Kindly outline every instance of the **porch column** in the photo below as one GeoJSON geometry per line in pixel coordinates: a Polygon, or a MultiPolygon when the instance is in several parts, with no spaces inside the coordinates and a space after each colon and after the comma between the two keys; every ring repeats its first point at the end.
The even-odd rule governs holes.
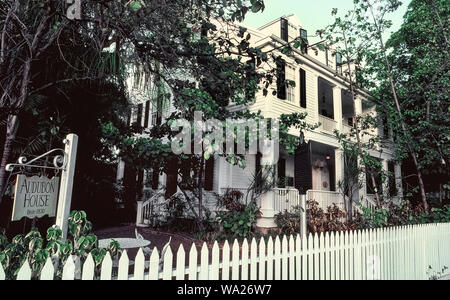
{"type": "Polygon", "coordinates": [[[400,201],[402,200],[404,195],[403,193],[403,189],[402,174],[401,164],[395,164],[395,179],[397,190],[397,196],[400,200],[400,201]]]}
{"type": "MultiPolygon", "coordinates": [[[[366,185],[367,185],[365,172],[363,172],[363,173],[358,176],[360,176],[359,180],[361,184],[361,188],[359,189],[357,201],[366,200],[367,196],[367,192],[366,185]]],[[[361,116],[363,111],[362,106],[362,99],[360,98],[356,98],[355,101],[355,116],[361,116]]],[[[364,167],[363,163],[359,157],[358,159],[358,168],[364,167]]]]}
{"type": "Polygon", "coordinates": [[[343,132],[343,120],[342,99],[342,92],[341,88],[337,86],[333,88],[333,98],[334,114],[334,118],[337,123],[337,130],[341,132],[343,132]]]}
{"type": "MultiPolygon", "coordinates": [[[[386,180],[383,184],[383,197],[384,199],[388,199],[389,191],[389,180],[386,180]]],[[[388,160],[382,160],[382,170],[384,174],[388,174],[389,173],[389,169],[388,160]]]]}
{"type": "Polygon", "coordinates": [[[122,181],[124,177],[125,163],[125,162],[120,159],[118,164],[116,176],[116,181],[118,182],[122,181]]]}
{"type": "MultiPolygon", "coordinates": [[[[359,201],[357,202],[364,201],[367,199],[367,185],[366,174],[364,170],[359,176],[359,181],[361,184],[361,188],[359,188],[357,199],[353,199],[355,200],[359,201]]],[[[365,168],[361,158],[358,158],[358,168],[361,169],[365,170],[365,168]]]]}
{"type": "Polygon", "coordinates": [[[336,187],[336,191],[339,191],[339,182],[344,180],[345,179],[344,176],[344,166],[345,168],[344,161],[344,151],[340,149],[336,149],[335,152],[335,169],[336,187]]]}
{"type": "MultiPolygon", "coordinates": [[[[278,227],[275,222],[274,199],[274,192],[272,188],[271,190],[261,195],[261,208],[260,206],[261,213],[261,217],[257,221],[257,227],[264,231],[270,229],[278,227]]],[[[272,177],[273,173],[271,169],[276,167],[275,155],[276,154],[272,153],[268,155],[263,155],[261,159],[261,165],[263,172],[268,172],[267,182],[274,182],[272,177]]],[[[271,148],[275,150],[275,147],[271,148]]],[[[271,143],[274,144],[273,140],[271,143]]]]}
{"type": "MultiPolygon", "coordinates": [[[[319,99],[319,76],[313,73],[309,72],[306,73],[309,74],[310,74],[312,78],[312,84],[313,82],[311,89],[316,92],[315,96],[315,99],[319,99]]],[[[318,100],[316,101],[311,102],[314,103],[314,116],[315,123],[318,123],[319,121],[319,102],[318,100]]],[[[307,85],[308,87],[308,83],[307,81],[307,85]]],[[[308,82],[308,77],[307,80],[308,82]]]]}

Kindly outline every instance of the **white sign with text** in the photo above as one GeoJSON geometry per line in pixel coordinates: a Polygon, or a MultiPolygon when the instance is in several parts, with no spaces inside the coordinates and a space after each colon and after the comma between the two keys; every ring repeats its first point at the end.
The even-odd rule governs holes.
{"type": "Polygon", "coordinates": [[[50,217],[55,217],[59,190],[59,177],[54,177],[50,179],[46,177],[27,177],[24,175],[18,175],[15,188],[15,197],[12,217],[12,221],[18,221],[25,217],[31,219],[40,218],[46,215],[50,217]]]}

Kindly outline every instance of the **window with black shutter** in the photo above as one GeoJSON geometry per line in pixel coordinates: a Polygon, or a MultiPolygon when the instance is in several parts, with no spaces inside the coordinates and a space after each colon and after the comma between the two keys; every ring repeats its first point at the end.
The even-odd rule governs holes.
{"type": "Polygon", "coordinates": [[[144,117],[144,127],[147,128],[149,127],[149,119],[150,115],[149,117],[150,111],[150,101],[147,101],[146,103],[144,117]]]}
{"type": "Polygon", "coordinates": [[[152,189],[154,190],[158,190],[159,186],[159,169],[153,169],[152,174],[152,189]]]}
{"type": "Polygon", "coordinates": [[[303,108],[307,108],[306,89],[306,71],[302,69],[300,69],[300,106],[303,108]]]}
{"type": "Polygon", "coordinates": [[[177,191],[178,178],[177,173],[177,165],[176,163],[172,163],[168,166],[166,176],[167,174],[166,183],[166,193],[165,195],[166,199],[167,199],[174,195],[177,191]]]}
{"type": "Polygon", "coordinates": [[[280,59],[277,60],[277,95],[279,99],[286,100],[287,93],[286,92],[286,64],[284,60],[280,58],[280,59]]]}
{"type": "Polygon", "coordinates": [[[280,159],[278,165],[278,187],[281,188],[285,188],[286,186],[286,160],[284,159],[280,159]]]}
{"type": "Polygon", "coordinates": [[[396,184],[395,173],[395,165],[393,162],[389,162],[388,164],[389,178],[389,196],[394,197],[398,195],[398,192],[396,184]]]}
{"type": "Polygon", "coordinates": [[[288,31],[288,20],[283,18],[281,20],[281,39],[287,42],[288,42],[289,38],[288,31]]]}
{"type": "Polygon", "coordinates": [[[137,119],[136,122],[140,127],[142,125],[142,121],[143,109],[143,105],[142,103],[138,105],[137,119]]]}

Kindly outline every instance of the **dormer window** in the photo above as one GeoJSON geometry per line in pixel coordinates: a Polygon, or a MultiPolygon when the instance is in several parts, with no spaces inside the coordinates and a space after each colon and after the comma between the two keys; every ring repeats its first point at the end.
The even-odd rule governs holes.
{"type": "Polygon", "coordinates": [[[288,20],[284,18],[281,18],[281,39],[287,42],[289,41],[288,27],[288,20]]]}

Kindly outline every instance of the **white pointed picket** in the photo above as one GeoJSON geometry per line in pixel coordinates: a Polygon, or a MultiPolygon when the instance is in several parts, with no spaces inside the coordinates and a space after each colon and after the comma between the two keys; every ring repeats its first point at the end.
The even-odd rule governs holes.
{"type": "Polygon", "coordinates": [[[89,280],[93,280],[95,275],[95,263],[93,259],[91,254],[89,254],[83,266],[82,271],[82,280],[86,281],[89,280]]]}
{"type": "Polygon", "coordinates": [[[168,246],[167,249],[164,254],[163,261],[164,259],[162,275],[163,276],[163,280],[172,280],[172,275],[173,267],[172,269],[173,261],[173,256],[172,251],[170,246],[168,246]]]}
{"type": "Polygon", "coordinates": [[[4,280],[6,279],[6,275],[3,268],[2,263],[0,263],[0,281],[4,280]]]}
{"type": "Polygon", "coordinates": [[[320,249],[319,254],[319,260],[320,264],[319,268],[320,274],[320,280],[325,280],[325,252],[324,237],[323,232],[321,232],[319,238],[319,245],[318,249],[320,249]]]}
{"type": "Polygon", "coordinates": [[[240,256],[240,248],[239,243],[236,238],[233,244],[232,253],[232,280],[239,280],[239,276],[240,256]]]}
{"type": "Polygon", "coordinates": [[[159,280],[159,268],[160,270],[159,263],[160,259],[158,249],[155,247],[151,254],[149,264],[149,272],[148,279],[153,281],[155,280],[159,280]]]}
{"type": "Polygon", "coordinates": [[[184,249],[183,244],[180,244],[179,251],[178,249],[177,255],[176,274],[176,280],[181,281],[185,280],[185,275],[186,265],[185,267],[186,254],[184,249]]]}
{"type": "Polygon", "coordinates": [[[264,238],[262,238],[260,239],[259,248],[259,280],[265,280],[266,278],[266,244],[264,238]]]}
{"type": "Polygon", "coordinates": [[[288,252],[288,241],[286,236],[284,236],[282,242],[282,251],[281,256],[282,270],[281,279],[284,280],[288,280],[288,261],[289,257],[288,252]]]}
{"type": "Polygon", "coordinates": [[[257,280],[258,278],[257,268],[258,258],[257,254],[258,248],[258,246],[255,238],[253,238],[252,241],[251,245],[250,262],[250,280],[257,280]]]}
{"type": "Polygon", "coordinates": [[[302,254],[301,241],[301,237],[299,233],[296,238],[296,240],[295,255],[294,253],[295,259],[296,275],[295,279],[297,280],[301,280],[302,278],[302,265],[301,267],[302,259],[302,254]]]}
{"type": "Polygon", "coordinates": [[[42,280],[53,280],[54,278],[54,266],[52,261],[50,257],[49,256],[41,272],[39,279],[42,280]]]}
{"type": "Polygon", "coordinates": [[[30,280],[31,278],[31,269],[29,264],[27,260],[25,260],[25,261],[17,275],[17,280],[30,280]]]}
{"type": "Polygon", "coordinates": [[[109,253],[108,252],[102,262],[101,268],[101,272],[100,279],[103,280],[111,280],[112,276],[112,270],[113,264],[112,259],[109,253]]]}
{"type": "Polygon", "coordinates": [[[69,280],[67,281],[74,280],[75,278],[75,274],[76,268],[75,261],[73,256],[69,256],[63,268],[62,280],[69,280]]]}
{"type": "Polygon", "coordinates": [[[145,275],[145,256],[142,249],[139,249],[139,250],[135,259],[134,270],[134,280],[144,280],[145,275]]]}
{"type": "Polygon", "coordinates": [[[295,242],[294,237],[292,234],[289,239],[289,280],[295,280],[295,242]]]}
{"type": "Polygon", "coordinates": [[[320,248],[319,245],[319,241],[318,234],[316,234],[314,235],[313,244],[313,258],[314,256],[313,265],[314,265],[313,270],[314,274],[313,279],[315,280],[319,280],[320,278],[320,272],[319,253],[320,248]]]}
{"type": "Polygon", "coordinates": [[[229,280],[230,278],[230,247],[228,241],[225,241],[222,252],[223,252],[223,261],[222,276],[222,280],[229,280]]]}
{"type": "Polygon", "coordinates": [[[275,239],[275,243],[274,245],[275,251],[274,255],[275,267],[274,271],[275,271],[274,279],[277,280],[281,280],[281,244],[279,236],[278,235],[275,239]]]}
{"type": "Polygon", "coordinates": [[[313,280],[314,278],[314,256],[313,235],[309,233],[307,245],[308,267],[308,280],[313,280]]]}
{"type": "Polygon", "coordinates": [[[189,256],[189,280],[197,280],[197,276],[198,266],[197,262],[198,258],[198,254],[197,249],[195,244],[193,243],[191,247],[190,253],[189,256]]]}
{"type": "Polygon", "coordinates": [[[307,280],[308,278],[308,271],[307,267],[308,255],[308,248],[306,235],[305,233],[302,237],[301,244],[302,250],[301,254],[302,258],[301,279],[303,280],[307,280]]]}
{"type": "Polygon", "coordinates": [[[122,254],[120,260],[119,259],[118,276],[118,280],[128,280],[128,275],[130,262],[127,253],[126,249],[122,254]]]}
{"type": "Polygon", "coordinates": [[[204,243],[202,248],[201,251],[201,260],[200,267],[199,280],[205,280],[209,279],[209,252],[206,243],[204,243]]]}
{"type": "Polygon", "coordinates": [[[217,241],[215,241],[212,251],[212,260],[210,276],[211,280],[219,280],[220,268],[220,249],[217,241]]]}
{"type": "Polygon", "coordinates": [[[270,237],[268,242],[267,249],[267,272],[266,279],[268,280],[272,280],[274,279],[273,275],[274,277],[273,269],[274,271],[274,254],[273,252],[274,246],[272,237],[270,237]]]}
{"type": "Polygon", "coordinates": [[[249,272],[248,273],[249,257],[249,246],[247,240],[248,239],[245,239],[242,245],[242,253],[241,280],[246,280],[250,279],[248,278],[249,272]]]}

